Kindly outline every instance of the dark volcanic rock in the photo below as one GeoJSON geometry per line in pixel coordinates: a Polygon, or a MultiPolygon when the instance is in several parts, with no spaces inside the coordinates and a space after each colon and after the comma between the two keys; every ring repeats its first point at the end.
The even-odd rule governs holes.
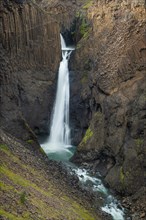
{"type": "Polygon", "coordinates": [[[1,27],[0,58],[1,60],[0,65],[1,91],[0,95],[1,99],[1,104],[0,121],[3,128],[16,136],[21,138],[28,139],[28,135],[26,131],[29,127],[37,133],[44,132],[49,132],[47,127],[51,112],[54,98],[56,77],[58,69],[61,54],[60,47],[60,37],[59,33],[60,31],[59,24],[48,14],[43,12],[35,5],[31,3],[26,3],[21,6],[15,3],[8,3],[6,6],[1,0],[1,27]],[[11,12],[9,9],[11,6],[11,12]]]}
{"type": "MultiPolygon", "coordinates": [[[[74,160],[79,163],[87,162],[95,164],[96,169],[100,170],[105,179],[113,189],[122,194],[134,194],[140,187],[144,186],[145,182],[144,172],[145,172],[146,157],[145,142],[144,144],[145,134],[146,108],[145,95],[146,97],[146,49],[145,20],[145,13],[144,2],[138,1],[137,2],[132,1],[128,3],[110,1],[106,3],[102,1],[98,1],[98,3],[94,3],[86,12],[92,24],[92,29],[88,30],[89,34],[87,38],[82,38],[78,43],[76,52],[70,68],[74,71],[74,76],[81,80],[77,83],[80,87],[80,103],[83,103],[81,117],[77,119],[76,125],[86,122],[85,126],[80,133],[85,133],[83,138],[78,147],[74,160]]],[[[75,105],[76,112],[80,111],[80,106],[75,105]]]]}

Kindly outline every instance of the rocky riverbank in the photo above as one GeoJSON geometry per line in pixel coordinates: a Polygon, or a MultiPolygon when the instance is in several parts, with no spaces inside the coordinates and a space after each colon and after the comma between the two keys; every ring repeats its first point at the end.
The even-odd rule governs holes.
{"type": "Polygon", "coordinates": [[[32,140],[28,140],[25,142],[20,141],[0,130],[0,200],[0,219],[4,220],[9,219],[21,220],[24,219],[30,219],[39,220],[44,219],[48,220],[81,219],[87,220],[92,219],[99,220],[103,219],[102,215],[97,216],[94,205],[89,203],[90,197],[81,192],[73,182],[74,178],[67,176],[65,170],[64,171],[60,164],[48,160],[44,153],[39,150],[34,149],[36,143],[32,140]]]}

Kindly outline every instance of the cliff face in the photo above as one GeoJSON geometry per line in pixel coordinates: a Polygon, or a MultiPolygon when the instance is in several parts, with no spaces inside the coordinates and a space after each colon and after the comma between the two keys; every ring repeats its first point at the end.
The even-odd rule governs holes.
{"type": "Polygon", "coordinates": [[[46,131],[48,118],[51,111],[54,98],[54,91],[56,79],[56,75],[58,68],[61,54],[60,47],[60,29],[58,24],[49,13],[44,13],[38,5],[32,3],[18,4],[13,1],[1,1],[0,4],[1,11],[0,20],[0,58],[1,60],[0,65],[1,91],[0,95],[1,99],[1,109],[0,116],[1,126],[6,130],[20,138],[27,138],[28,135],[26,131],[29,126],[36,132],[46,131]]]}
{"type": "Polygon", "coordinates": [[[145,16],[146,14],[144,1],[93,1],[83,6],[76,18],[81,23],[77,27],[78,32],[80,32],[76,38],[78,40],[77,49],[72,60],[71,68],[74,72],[77,84],[76,84],[80,97],[78,95],[78,102],[81,105],[74,104],[74,123],[78,129],[80,136],[76,135],[76,142],[79,142],[81,134],[84,130],[85,134],[79,145],[75,157],[75,161],[81,163],[86,161],[92,164],[95,171],[100,170],[111,187],[122,194],[133,194],[139,190],[145,184],[146,150],[144,140],[145,134],[144,132],[146,120],[146,77],[146,36],[145,31],[146,23],[145,16]]]}

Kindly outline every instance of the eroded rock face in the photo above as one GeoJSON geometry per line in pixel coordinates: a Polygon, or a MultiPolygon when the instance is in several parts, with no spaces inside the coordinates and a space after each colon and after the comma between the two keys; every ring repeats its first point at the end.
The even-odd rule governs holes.
{"type": "Polygon", "coordinates": [[[0,95],[1,99],[1,107],[0,118],[1,126],[6,130],[18,137],[26,139],[28,138],[28,126],[37,133],[43,132],[47,132],[50,115],[54,99],[56,76],[61,55],[60,40],[60,31],[59,24],[51,17],[49,13],[44,13],[38,6],[31,3],[19,4],[15,3],[15,1],[11,2],[7,1],[1,1],[1,12],[0,23],[1,27],[0,32],[1,39],[0,46],[0,58],[1,60],[0,65],[1,91],[0,95]]]}
{"type": "MultiPolygon", "coordinates": [[[[146,150],[144,141],[145,135],[146,105],[145,99],[146,93],[146,41],[145,28],[146,24],[145,15],[145,5],[144,1],[99,1],[93,3],[87,9],[87,14],[89,21],[92,26],[89,30],[89,34],[84,36],[79,42],[71,66],[75,76],[80,80],[78,82],[80,90],[80,101],[84,110],[79,119],[77,115],[78,124],[83,125],[82,130],[85,134],[78,147],[74,160],[79,163],[85,162],[92,163],[95,170],[100,170],[111,187],[121,194],[134,194],[140,187],[144,186],[145,179],[144,175],[146,162],[146,150]]],[[[75,105],[76,112],[80,112],[80,106],[75,105]]]]}

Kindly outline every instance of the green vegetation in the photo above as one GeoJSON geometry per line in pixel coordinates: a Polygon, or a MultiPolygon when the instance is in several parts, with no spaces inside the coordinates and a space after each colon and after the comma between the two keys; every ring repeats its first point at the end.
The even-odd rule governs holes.
{"type": "Polygon", "coordinates": [[[24,213],[22,215],[23,219],[29,220],[32,220],[31,216],[30,218],[30,213],[28,211],[24,211],[26,212],[22,212],[24,213]]]}
{"type": "Polygon", "coordinates": [[[39,149],[41,153],[46,155],[45,151],[40,147],[39,149]]]}
{"type": "Polygon", "coordinates": [[[7,150],[6,151],[7,147],[1,145],[0,150],[0,160],[3,156],[3,163],[0,164],[0,173],[2,182],[0,184],[0,189],[6,193],[4,195],[9,197],[10,195],[14,198],[15,202],[15,207],[10,204],[4,204],[1,207],[0,211],[0,215],[8,219],[13,220],[25,220],[23,219],[31,220],[31,210],[36,213],[36,219],[38,215],[38,219],[43,220],[47,219],[49,215],[50,219],[61,219],[59,218],[75,219],[79,220],[82,219],[86,220],[90,219],[93,220],[95,219],[91,211],[83,207],[80,202],[72,198],[59,189],[58,190],[58,185],[54,184],[51,179],[47,180],[44,172],[40,170],[36,167],[36,169],[25,163],[25,161],[21,160],[20,156],[18,157],[11,152],[11,149],[7,150]],[[19,207],[22,212],[18,213],[19,207]],[[9,210],[7,210],[7,205],[9,205],[9,210]],[[27,206],[23,204],[29,205],[27,206]]]}
{"type": "Polygon", "coordinates": [[[80,11],[77,11],[75,16],[76,18],[80,18],[81,14],[80,11]]]}
{"type": "Polygon", "coordinates": [[[0,144],[0,150],[5,150],[6,151],[10,149],[5,145],[3,144],[0,144]]]}
{"type": "Polygon", "coordinates": [[[19,158],[15,156],[10,152],[8,148],[0,148],[0,150],[13,160],[13,163],[14,161],[16,165],[17,164],[22,168],[20,169],[29,170],[30,173],[34,175],[37,175],[38,173],[38,172],[34,170],[31,166],[24,164],[22,162],[19,158]]]}
{"type": "Polygon", "coordinates": [[[79,213],[82,218],[77,218],[77,220],[83,219],[86,220],[90,220],[88,219],[93,220],[94,220],[94,218],[88,215],[90,214],[85,210],[82,208],[81,207],[77,202],[74,202],[73,205],[76,209],[78,213],[79,213]]]}
{"type": "Polygon", "coordinates": [[[10,220],[23,220],[27,218],[19,217],[18,217],[14,215],[13,214],[6,211],[2,209],[0,209],[0,216],[3,216],[10,220]]]}
{"type": "Polygon", "coordinates": [[[88,22],[87,22],[85,18],[83,18],[82,17],[81,22],[79,29],[81,36],[82,34],[83,39],[87,39],[89,36],[90,27],[88,22]]]}
{"type": "Polygon", "coordinates": [[[51,194],[47,191],[42,190],[42,189],[35,184],[28,180],[27,180],[21,176],[13,172],[5,166],[0,166],[0,173],[6,176],[12,181],[13,181],[14,184],[17,184],[23,187],[29,188],[30,187],[39,192],[45,196],[51,196],[51,194]]]}
{"type": "Polygon", "coordinates": [[[33,144],[34,141],[30,139],[31,140],[27,140],[27,143],[32,144],[33,144]]]}
{"type": "Polygon", "coordinates": [[[86,132],[84,137],[82,141],[82,144],[86,144],[89,139],[93,136],[93,131],[91,131],[90,127],[89,127],[86,132]]]}
{"type": "Polygon", "coordinates": [[[13,190],[15,188],[13,186],[7,185],[3,182],[0,182],[0,190],[2,191],[6,191],[13,190]]]}
{"type": "MultiPolygon", "coordinates": [[[[31,194],[29,197],[29,201],[33,206],[37,208],[37,210],[40,210],[41,212],[40,214],[45,218],[49,217],[59,219],[60,216],[64,216],[64,215],[68,216],[75,215],[78,220],[82,219],[89,220],[87,219],[92,219],[94,220],[94,217],[81,205],[73,200],[73,199],[66,196],[63,197],[61,194],[58,198],[58,193],[51,189],[51,187],[49,191],[45,191],[33,183],[25,179],[19,175],[12,172],[12,171],[5,167],[1,167],[1,174],[2,174],[8,177],[13,183],[18,185],[28,190],[31,188],[36,191],[39,193],[37,193],[31,194]],[[41,199],[41,200],[35,195],[41,195],[41,198],[45,198],[45,200],[41,199]],[[48,206],[48,203],[44,202],[47,198],[51,206],[48,206]],[[55,208],[54,210],[54,205],[55,203],[55,207],[57,207],[57,209],[55,208]]],[[[26,193],[24,190],[20,195],[20,200],[21,204],[25,204],[26,198],[26,193]]],[[[1,212],[2,214],[10,219],[15,219],[15,216],[6,212],[1,212]]],[[[16,220],[26,219],[22,217],[20,218],[16,218],[16,220]]],[[[42,219],[44,218],[39,218],[42,219]]]]}
{"type": "Polygon", "coordinates": [[[99,119],[103,117],[103,113],[99,111],[97,111],[94,115],[95,118],[99,119]]]}
{"type": "MultiPolygon", "coordinates": [[[[76,14],[76,18],[78,21],[79,25],[78,30],[83,40],[87,39],[89,36],[91,30],[90,23],[87,19],[87,17],[80,11],[79,10],[76,14]]],[[[79,49],[82,45],[80,41],[79,42],[76,48],[79,49]]]]}
{"type": "Polygon", "coordinates": [[[26,199],[26,192],[24,190],[20,195],[20,201],[23,205],[25,203],[26,199]]]}
{"type": "Polygon", "coordinates": [[[83,5],[83,9],[89,9],[93,4],[93,0],[89,0],[83,5]]]}
{"type": "Polygon", "coordinates": [[[76,47],[76,49],[80,49],[82,46],[81,42],[80,44],[79,42],[76,47]]]}
{"type": "Polygon", "coordinates": [[[139,139],[135,139],[136,146],[138,147],[142,147],[144,142],[145,141],[141,138],[137,138],[139,139]]]}

